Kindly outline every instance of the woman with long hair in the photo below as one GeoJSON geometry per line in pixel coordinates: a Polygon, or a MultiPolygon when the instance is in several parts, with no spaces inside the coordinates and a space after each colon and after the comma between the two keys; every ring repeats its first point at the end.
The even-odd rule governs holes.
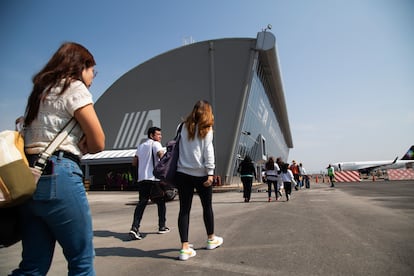
{"type": "Polygon", "coordinates": [[[176,182],[179,194],[180,208],[178,219],[178,223],[180,238],[182,244],[179,256],[179,259],[184,261],[196,255],[196,251],[189,245],[189,232],[190,212],[195,188],[200,199],[203,209],[203,216],[207,237],[207,244],[206,248],[210,250],[219,247],[223,242],[223,238],[219,237],[214,234],[214,217],[212,205],[212,188],[215,165],[215,159],[213,143],[213,133],[214,117],[211,105],[206,101],[201,100],[196,102],[191,113],[187,117],[184,122],[181,133],[181,138],[179,144],[179,157],[177,167],[176,182]]]}
{"type": "Polygon", "coordinates": [[[92,221],[90,209],[83,183],[83,175],[80,165],[81,155],[87,153],[96,153],[104,149],[105,136],[93,106],[92,96],[88,89],[91,85],[96,73],[94,68],[95,60],[89,51],[80,44],[69,42],[61,45],[42,70],[33,77],[33,88],[27,103],[24,122],[25,151],[31,166],[35,163],[39,155],[74,116],[78,124],[71,132],[49,159],[45,171],[39,180],[33,197],[27,201],[21,206],[20,211],[22,222],[22,259],[18,269],[14,270],[12,275],[46,275],[51,265],[56,242],[60,244],[68,264],[68,275],[95,275],[93,263],[94,255],[92,221]]]}
{"type": "Polygon", "coordinates": [[[268,202],[272,201],[271,200],[272,188],[273,185],[276,200],[279,200],[280,196],[280,192],[279,190],[280,186],[278,186],[278,180],[280,172],[280,169],[277,163],[275,163],[274,157],[269,157],[268,161],[265,164],[265,168],[266,180],[268,187],[268,202]]]}
{"type": "Polygon", "coordinates": [[[292,182],[295,186],[296,184],[296,183],[294,179],[294,176],[292,172],[289,168],[289,164],[288,163],[284,163],[282,166],[281,171],[281,178],[283,182],[286,196],[286,201],[290,201],[289,200],[291,196],[292,188],[292,182]]]}
{"type": "Polygon", "coordinates": [[[246,155],[242,162],[240,164],[238,169],[243,186],[243,193],[245,203],[250,201],[252,188],[253,179],[257,177],[255,167],[249,155],[246,155]]]}

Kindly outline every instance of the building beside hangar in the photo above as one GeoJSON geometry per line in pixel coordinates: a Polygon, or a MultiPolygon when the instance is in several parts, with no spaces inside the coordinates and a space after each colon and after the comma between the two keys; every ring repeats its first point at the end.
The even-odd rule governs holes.
{"type": "Polygon", "coordinates": [[[266,30],[258,33],[256,38],[231,38],[203,41],[180,47],[157,56],[137,66],[118,79],[94,104],[106,135],[106,151],[93,155],[87,154],[82,159],[86,179],[90,179],[92,187],[128,185],[125,181],[126,175],[132,171],[130,165],[135,152],[136,146],[146,138],[147,129],[153,125],[162,128],[163,144],[174,137],[178,125],[192,109],[197,100],[202,99],[209,101],[212,105],[215,117],[214,138],[216,161],[216,174],[224,185],[241,182],[236,171],[241,160],[248,154],[260,169],[268,156],[280,157],[287,161],[289,150],[293,145],[277,53],[276,40],[272,33],[266,30]]]}

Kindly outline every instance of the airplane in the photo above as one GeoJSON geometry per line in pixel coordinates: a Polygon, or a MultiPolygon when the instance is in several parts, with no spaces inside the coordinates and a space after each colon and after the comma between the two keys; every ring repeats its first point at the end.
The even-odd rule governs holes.
{"type": "Polygon", "coordinates": [[[371,171],[379,169],[384,170],[391,169],[412,168],[414,163],[414,145],[412,145],[405,155],[400,159],[398,159],[398,155],[394,160],[376,161],[370,161],[348,162],[340,162],[331,164],[336,171],[359,171],[360,173],[364,173],[369,174],[371,171]]]}

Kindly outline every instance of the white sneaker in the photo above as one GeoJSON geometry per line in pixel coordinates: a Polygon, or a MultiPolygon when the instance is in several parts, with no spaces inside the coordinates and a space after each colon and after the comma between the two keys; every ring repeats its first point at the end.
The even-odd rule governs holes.
{"type": "Polygon", "coordinates": [[[207,247],[205,247],[209,250],[215,249],[216,248],[222,245],[223,243],[223,238],[218,236],[215,236],[214,239],[210,240],[210,238],[207,242],[207,247]]]}
{"type": "Polygon", "coordinates": [[[190,247],[191,248],[185,249],[187,250],[181,249],[180,251],[179,260],[185,261],[192,257],[196,256],[196,251],[194,249],[190,247]]]}

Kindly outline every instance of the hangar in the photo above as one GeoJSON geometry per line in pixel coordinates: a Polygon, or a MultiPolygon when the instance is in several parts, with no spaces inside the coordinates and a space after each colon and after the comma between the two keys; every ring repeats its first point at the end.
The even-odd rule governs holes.
{"type": "Polygon", "coordinates": [[[249,154],[260,170],[263,164],[269,156],[280,157],[284,160],[288,159],[289,150],[293,145],[279,64],[275,36],[270,32],[265,30],[258,33],[256,38],[227,38],[198,42],[177,48],[157,56],[139,65],[123,75],[96,101],[95,107],[106,135],[106,151],[93,155],[87,154],[82,159],[86,179],[90,179],[92,187],[100,187],[108,185],[108,175],[115,170],[125,178],[125,174],[132,174],[130,164],[137,145],[146,139],[147,128],[158,125],[162,130],[164,144],[174,137],[177,126],[190,111],[197,100],[204,99],[212,104],[215,117],[214,134],[214,141],[216,160],[216,173],[222,185],[238,183],[237,167],[245,155],[249,154]]]}

